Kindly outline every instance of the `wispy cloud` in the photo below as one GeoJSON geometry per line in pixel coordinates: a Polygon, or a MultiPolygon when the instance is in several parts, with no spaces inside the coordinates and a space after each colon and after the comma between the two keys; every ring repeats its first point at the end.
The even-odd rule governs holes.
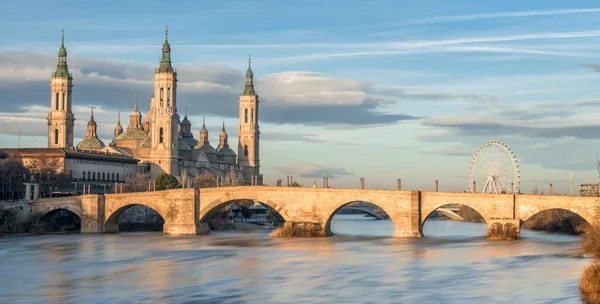
{"type": "Polygon", "coordinates": [[[588,8],[584,9],[573,9],[551,10],[522,11],[518,12],[509,12],[489,13],[461,15],[426,18],[406,21],[398,23],[374,25],[369,28],[383,28],[413,25],[431,24],[466,21],[502,18],[527,17],[537,16],[554,15],[585,13],[593,13],[600,12],[600,8],[588,8]]]}
{"type": "Polygon", "coordinates": [[[521,95],[529,95],[546,94],[550,94],[554,93],[570,91],[572,89],[566,88],[557,88],[557,89],[537,90],[532,90],[520,91],[516,92],[516,94],[521,95]]]}

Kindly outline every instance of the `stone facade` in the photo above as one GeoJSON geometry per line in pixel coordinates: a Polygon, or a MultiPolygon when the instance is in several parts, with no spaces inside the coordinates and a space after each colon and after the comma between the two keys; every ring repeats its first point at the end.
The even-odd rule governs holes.
{"type": "Polygon", "coordinates": [[[451,193],[411,191],[281,187],[230,187],[195,189],[180,189],[163,191],[119,194],[94,195],[66,198],[43,199],[33,203],[34,208],[39,216],[57,209],[69,209],[82,218],[82,232],[118,232],[117,218],[128,208],[135,205],[145,205],[155,210],[165,219],[164,234],[194,234],[207,232],[205,222],[212,214],[233,201],[240,200],[255,200],[267,205],[277,211],[286,221],[286,225],[308,227],[321,231],[323,235],[331,235],[330,224],[333,217],[338,210],[352,202],[369,202],[378,206],[388,214],[395,227],[394,237],[422,237],[425,220],[435,209],[448,204],[462,204],[474,209],[485,219],[490,229],[494,227],[504,229],[514,227],[518,236],[521,224],[535,214],[546,210],[557,209],[569,210],[579,215],[591,224],[594,220],[596,199],[587,197],[547,196],[531,195],[451,193]]]}
{"type": "Polygon", "coordinates": [[[88,133],[76,148],[83,150],[96,150],[118,154],[140,160],[138,173],[149,173],[153,179],[159,174],[164,172],[178,177],[183,185],[196,176],[207,173],[222,177],[231,174],[246,184],[262,184],[259,161],[259,150],[258,97],[254,89],[253,74],[249,64],[246,76],[246,85],[239,98],[240,119],[238,133],[238,154],[228,145],[228,135],[223,124],[217,149],[208,142],[208,131],[203,123],[198,140],[194,138],[191,123],[188,118],[186,109],[183,119],[180,119],[178,100],[178,73],[172,66],[170,45],[167,31],[161,51],[161,60],[154,74],[154,88],[148,111],[144,117],[138,107],[137,96],[130,117],[130,122],[125,130],[118,115],[112,141],[106,146],[96,135],[96,124],[92,117],[88,125],[88,133]]]}

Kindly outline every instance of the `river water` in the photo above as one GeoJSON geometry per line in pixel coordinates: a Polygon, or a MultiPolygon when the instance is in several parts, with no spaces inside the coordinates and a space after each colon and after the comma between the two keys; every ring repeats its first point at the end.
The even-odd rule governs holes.
{"type": "Polygon", "coordinates": [[[267,230],[248,232],[220,232],[199,236],[164,236],[159,233],[128,233],[97,235],[0,236],[0,303],[579,303],[578,280],[584,268],[591,263],[590,259],[576,257],[580,243],[579,237],[523,231],[521,241],[488,241],[484,239],[486,225],[445,221],[427,221],[424,229],[425,239],[400,239],[390,237],[394,230],[391,221],[371,220],[360,215],[336,215],[332,222],[333,237],[308,239],[270,238],[267,230]]]}

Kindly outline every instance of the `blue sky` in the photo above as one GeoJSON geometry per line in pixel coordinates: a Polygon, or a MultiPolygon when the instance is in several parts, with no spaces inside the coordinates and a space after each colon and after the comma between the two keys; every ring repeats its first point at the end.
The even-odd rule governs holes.
{"type": "Polygon", "coordinates": [[[0,48],[0,137],[4,146],[17,146],[16,133],[21,130],[21,146],[45,146],[50,76],[55,66],[61,30],[65,30],[69,67],[74,75],[74,102],[76,117],[76,142],[84,136],[90,106],[94,106],[100,134],[105,143],[110,142],[117,112],[121,112],[125,125],[136,93],[145,114],[152,87],[153,68],[157,65],[164,36],[164,26],[168,25],[174,65],[179,71],[179,112],[187,105],[196,137],[204,115],[207,119],[211,141],[216,146],[220,123],[225,120],[231,143],[236,144],[237,97],[242,88],[248,54],[252,54],[253,69],[261,102],[261,164],[268,183],[291,174],[305,184],[312,184],[312,176],[330,175],[331,187],[357,187],[362,176],[369,188],[395,188],[397,178],[402,178],[405,189],[433,190],[435,179],[439,179],[441,191],[462,191],[467,189],[467,169],[474,151],[487,140],[499,140],[511,147],[520,163],[522,192],[529,193],[534,186],[546,191],[552,182],[556,191],[565,195],[569,190],[569,171],[573,172],[576,193],[579,184],[598,180],[594,167],[600,136],[597,114],[600,110],[600,6],[594,1],[179,1],[169,4],[163,1],[2,1],[0,48]]]}

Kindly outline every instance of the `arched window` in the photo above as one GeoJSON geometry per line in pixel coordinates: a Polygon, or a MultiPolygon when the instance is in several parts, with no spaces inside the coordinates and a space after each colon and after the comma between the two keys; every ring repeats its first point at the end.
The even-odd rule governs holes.
{"type": "Polygon", "coordinates": [[[245,121],[244,119],[245,123],[248,123],[248,109],[245,109],[245,121]]]}
{"type": "Polygon", "coordinates": [[[159,96],[160,100],[160,105],[163,106],[164,96],[164,89],[162,88],[160,88],[160,92],[159,96]]]}
{"type": "Polygon", "coordinates": [[[171,88],[167,88],[167,100],[168,104],[170,104],[171,98],[171,88]]]}
{"type": "Polygon", "coordinates": [[[63,91],[62,98],[61,110],[65,110],[65,94],[63,91]]]}
{"type": "Polygon", "coordinates": [[[244,147],[244,156],[248,156],[248,147],[246,144],[244,147]]]}
{"type": "Polygon", "coordinates": [[[58,110],[59,108],[59,94],[60,93],[56,92],[55,97],[55,110],[58,110]]]}
{"type": "Polygon", "coordinates": [[[54,134],[54,144],[58,144],[58,139],[59,135],[57,134],[59,134],[58,129],[55,129],[54,134]]]}
{"type": "Polygon", "coordinates": [[[254,109],[251,109],[251,122],[254,123],[254,109]]]}
{"type": "Polygon", "coordinates": [[[160,128],[159,133],[159,143],[163,143],[163,128],[160,128]]]}

